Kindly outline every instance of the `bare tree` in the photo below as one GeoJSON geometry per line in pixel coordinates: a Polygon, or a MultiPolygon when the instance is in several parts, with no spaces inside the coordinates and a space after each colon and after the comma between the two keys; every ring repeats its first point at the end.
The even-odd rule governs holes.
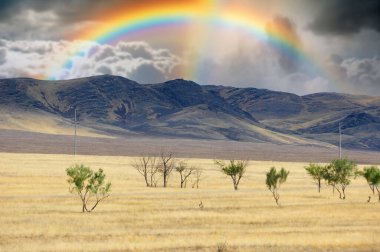
{"type": "Polygon", "coordinates": [[[156,186],[156,181],[157,183],[155,176],[158,171],[158,165],[157,167],[156,157],[147,156],[143,156],[134,161],[132,165],[144,178],[147,187],[151,187],[156,186]]]}
{"type": "MultiPolygon", "coordinates": [[[[150,181],[151,187],[157,187],[157,182],[158,180],[157,176],[155,176],[159,171],[159,167],[157,163],[156,164],[155,162],[153,166],[153,162],[152,165],[150,167],[150,181]]],[[[156,157],[155,160],[156,162],[156,157]]]]}
{"type": "Polygon", "coordinates": [[[175,160],[174,153],[172,152],[167,152],[162,150],[160,154],[158,168],[158,173],[159,171],[162,175],[163,179],[163,186],[166,187],[167,187],[168,180],[170,176],[170,175],[173,170],[175,166],[175,160]]]}
{"type": "Polygon", "coordinates": [[[192,182],[193,180],[192,188],[196,187],[197,189],[199,188],[199,184],[201,180],[203,171],[200,167],[195,167],[193,174],[192,182]]]}
{"type": "Polygon", "coordinates": [[[180,161],[176,167],[175,166],[176,171],[180,174],[180,187],[182,188],[186,188],[187,181],[190,176],[195,169],[195,168],[191,166],[189,167],[187,163],[184,161],[180,161]]]}

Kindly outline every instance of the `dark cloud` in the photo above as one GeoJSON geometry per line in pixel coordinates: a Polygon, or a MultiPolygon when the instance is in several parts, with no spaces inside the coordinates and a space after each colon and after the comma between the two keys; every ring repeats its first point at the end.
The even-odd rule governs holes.
{"type": "Polygon", "coordinates": [[[149,63],[146,63],[139,66],[139,67],[129,74],[128,75],[129,78],[138,82],[146,84],[157,83],[163,82],[167,80],[167,79],[163,73],[163,72],[156,68],[153,64],[149,63]]]}
{"type": "Polygon", "coordinates": [[[340,55],[334,54],[333,53],[330,57],[331,62],[333,62],[335,64],[340,64],[343,60],[343,59],[340,55]]]}
{"type": "Polygon", "coordinates": [[[17,0],[0,0],[0,37],[4,39],[15,40],[19,39],[36,40],[40,39],[49,40],[59,40],[67,36],[72,33],[82,29],[91,23],[95,21],[106,13],[114,11],[115,7],[129,1],[115,0],[108,0],[106,1],[96,0],[17,0]]]}
{"type": "Polygon", "coordinates": [[[106,66],[102,66],[100,67],[95,71],[98,73],[103,74],[107,74],[111,75],[112,74],[112,70],[108,67],[106,66]]]}
{"type": "Polygon", "coordinates": [[[61,25],[60,26],[58,17],[55,13],[51,12],[41,12],[41,13],[31,10],[23,9],[22,12],[18,12],[13,15],[9,16],[9,18],[0,22],[0,38],[8,40],[35,40],[46,39],[48,40],[62,37],[67,26],[61,25]]]}
{"type": "Polygon", "coordinates": [[[114,57],[116,55],[112,47],[108,46],[103,49],[101,49],[101,51],[95,56],[95,60],[97,61],[101,61],[105,59],[110,57],[114,57]]]}
{"type": "Polygon", "coordinates": [[[357,33],[363,29],[372,29],[380,32],[380,0],[367,0],[363,1],[355,0],[329,0],[327,1],[317,1],[322,5],[316,17],[309,27],[314,33],[321,34],[344,35],[357,33]]]}
{"type": "Polygon", "coordinates": [[[380,95],[380,58],[375,56],[371,58],[351,58],[343,59],[340,61],[336,61],[332,58],[330,58],[331,65],[335,71],[338,75],[340,82],[344,83],[346,90],[351,93],[358,93],[370,95],[380,95]]]}
{"type": "Polygon", "coordinates": [[[0,1],[0,20],[6,20],[11,16],[16,12],[14,11],[18,11],[19,9],[18,5],[19,5],[21,1],[3,0],[4,1],[0,1]]]}
{"type": "Polygon", "coordinates": [[[67,22],[74,22],[80,20],[87,19],[90,17],[112,9],[118,4],[124,3],[129,1],[115,0],[100,1],[98,0],[69,0],[65,1],[59,0],[13,0],[2,0],[0,3],[0,20],[4,21],[8,19],[12,16],[14,16],[25,10],[33,10],[37,12],[53,11],[63,20],[67,22]]]}

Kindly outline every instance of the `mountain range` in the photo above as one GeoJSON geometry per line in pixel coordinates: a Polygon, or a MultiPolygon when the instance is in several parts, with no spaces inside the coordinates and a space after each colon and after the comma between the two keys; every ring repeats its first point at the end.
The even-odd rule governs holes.
{"type": "Polygon", "coordinates": [[[104,75],[63,81],[47,81],[24,78],[4,79],[0,80],[0,129],[27,131],[52,134],[72,134],[74,111],[77,111],[78,133],[84,136],[118,137],[127,136],[140,136],[178,138],[231,140],[249,142],[267,142],[279,144],[313,145],[326,146],[337,145],[339,140],[339,124],[342,132],[342,143],[345,148],[380,150],[380,97],[376,97],[331,93],[319,93],[302,96],[289,93],[252,88],[240,88],[210,85],[200,85],[195,82],[179,79],[157,84],[143,84],[118,76],[104,75]]]}

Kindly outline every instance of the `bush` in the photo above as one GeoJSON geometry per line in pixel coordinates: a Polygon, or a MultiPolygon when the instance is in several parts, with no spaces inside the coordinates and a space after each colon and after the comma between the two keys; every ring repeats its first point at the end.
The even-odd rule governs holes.
{"type": "Polygon", "coordinates": [[[66,169],[66,172],[69,177],[67,181],[70,185],[70,192],[78,194],[82,202],[82,212],[90,212],[94,210],[101,201],[108,197],[111,187],[111,182],[106,183],[105,180],[106,176],[101,168],[96,173],[89,167],[82,165],[78,165],[72,166],[66,169]],[[92,207],[88,207],[88,204],[91,198],[95,198],[94,203],[92,207]]]}
{"type": "Polygon", "coordinates": [[[360,175],[364,177],[366,180],[373,194],[375,193],[375,188],[378,193],[379,199],[379,203],[380,201],[380,187],[379,189],[380,183],[380,170],[379,168],[375,166],[370,166],[372,167],[365,167],[363,171],[360,172],[360,175]]]}
{"type": "Polygon", "coordinates": [[[339,194],[339,198],[344,200],[346,197],[345,191],[347,187],[351,182],[352,178],[356,177],[357,173],[357,166],[355,162],[345,158],[343,159],[338,159],[334,160],[325,168],[323,173],[323,177],[327,182],[330,185],[337,190],[339,194]]]}
{"type": "Polygon", "coordinates": [[[321,181],[323,178],[324,171],[325,167],[317,164],[312,164],[312,163],[308,165],[310,166],[305,167],[305,169],[310,176],[316,181],[318,187],[318,191],[320,194],[321,185],[321,181]]]}
{"type": "Polygon", "coordinates": [[[287,171],[283,168],[278,172],[277,172],[275,167],[272,167],[268,173],[266,175],[266,184],[268,188],[272,193],[277,205],[279,205],[279,197],[280,199],[279,191],[281,184],[285,183],[289,174],[289,171],[287,171]]]}
{"type": "Polygon", "coordinates": [[[188,165],[185,161],[180,161],[176,167],[175,165],[175,169],[180,175],[180,187],[182,188],[186,188],[187,182],[187,181],[192,173],[196,170],[196,168],[188,165]]]}
{"type": "Polygon", "coordinates": [[[248,166],[248,161],[246,160],[230,160],[229,164],[226,165],[223,161],[215,161],[216,164],[220,167],[222,172],[227,175],[231,177],[233,184],[235,190],[238,190],[238,186],[242,177],[243,177],[246,170],[247,164],[248,166]]]}

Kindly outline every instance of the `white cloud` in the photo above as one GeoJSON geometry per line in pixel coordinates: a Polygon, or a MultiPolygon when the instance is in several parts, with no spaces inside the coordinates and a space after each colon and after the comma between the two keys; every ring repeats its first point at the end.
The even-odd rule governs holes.
{"type": "Polygon", "coordinates": [[[28,76],[35,77],[39,77],[43,76],[55,79],[70,79],[102,74],[109,74],[118,75],[133,79],[142,83],[160,82],[165,80],[170,79],[173,68],[181,62],[180,58],[169,51],[164,49],[156,49],[144,42],[120,42],[115,45],[102,45],[92,42],[76,41],[72,42],[66,41],[17,41],[1,40],[3,47],[0,51],[0,66],[0,76],[7,77],[23,77],[28,76]]]}
{"type": "Polygon", "coordinates": [[[322,77],[315,77],[317,78],[310,79],[305,82],[303,86],[304,90],[305,88],[305,93],[310,94],[310,93],[325,92],[330,89],[329,86],[330,84],[328,80],[322,77]]]}
{"type": "Polygon", "coordinates": [[[241,40],[236,49],[217,61],[210,58],[203,61],[200,66],[200,73],[198,81],[202,83],[228,85],[240,87],[251,87],[262,88],[287,92],[295,93],[300,95],[331,90],[331,86],[329,81],[315,73],[316,69],[314,69],[310,62],[304,62],[299,58],[293,56],[287,57],[274,48],[267,44],[259,41],[254,42],[251,40],[241,40]]]}
{"type": "MultiPolygon", "coordinates": [[[[103,74],[109,74],[123,76],[137,81],[141,83],[156,83],[182,76],[183,70],[190,69],[195,63],[191,62],[184,63],[183,59],[166,49],[154,48],[146,42],[120,42],[114,45],[101,45],[95,42],[75,41],[13,41],[2,39],[0,43],[0,74],[1,78],[26,77],[62,79],[70,79],[103,74]]],[[[302,94],[318,92],[335,91],[334,86],[324,77],[310,71],[306,66],[309,62],[296,62],[297,64],[302,63],[295,72],[289,73],[288,69],[284,68],[277,51],[265,43],[259,41],[243,40],[237,46],[229,48],[228,52],[218,58],[209,55],[199,62],[195,62],[197,64],[196,76],[183,76],[203,84],[219,84],[240,87],[256,87],[302,94]]],[[[380,58],[376,57],[368,58],[344,58],[338,54],[330,58],[330,65],[340,74],[340,79],[345,85],[344,92],[380,95],[380,58]]]]}

